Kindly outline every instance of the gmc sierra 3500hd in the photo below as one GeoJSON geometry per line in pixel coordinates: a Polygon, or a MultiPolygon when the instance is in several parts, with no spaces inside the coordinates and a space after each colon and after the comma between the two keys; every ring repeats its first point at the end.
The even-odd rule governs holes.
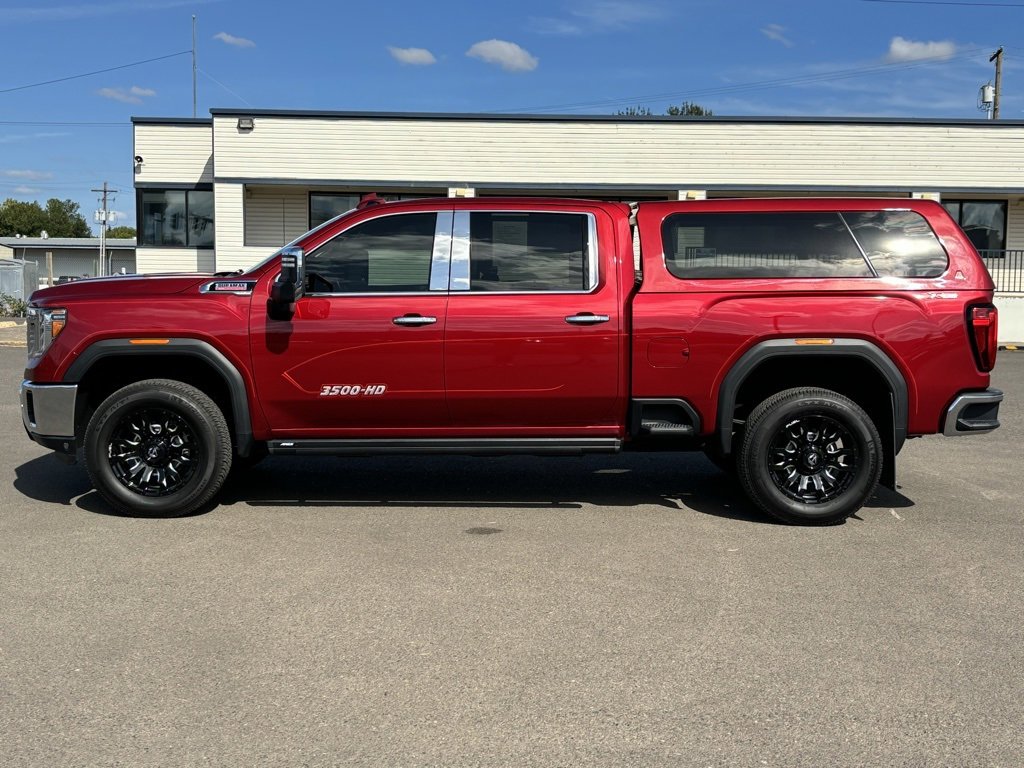
{"type": "Polygon", "coordinates": [[[735,473],[754,504],[785,522],[838,523],[861,507],[879,483],[895,487],[895,457],[910,436],[975,434],[995,430],[1002,393],[989,387],[998,343],[992,281],[972,244],[937,202],[906,199],[720,200],[627,204],[584,200],[482,198],[367,203],[319,227],[247,271],[225,276],[189,274],[82,280],[37,291],[29,308],[27,370],[21,392],[24,424],[32,439],[72,459],[81,450],[94,487],[113,508],[137,514],[181,516],[211,503],[231,469],[265,455],[437,453],[575,455],[629,450],[704,450],[721,466],[735,473]]]}

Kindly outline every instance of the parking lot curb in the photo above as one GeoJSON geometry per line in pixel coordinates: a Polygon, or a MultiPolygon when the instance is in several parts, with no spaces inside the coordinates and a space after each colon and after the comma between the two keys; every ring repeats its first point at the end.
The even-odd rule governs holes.
{"type": "Polygon", "coordinates": [[[997,347],[1001,351],[1020,351],[1024,350],[1024,343],[1014,343],[1010,344],[1002,344],[997,347]]]}

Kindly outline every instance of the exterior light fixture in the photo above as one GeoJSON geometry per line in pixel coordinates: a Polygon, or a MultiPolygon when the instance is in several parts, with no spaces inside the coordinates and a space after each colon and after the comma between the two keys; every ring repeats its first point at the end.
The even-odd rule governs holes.
{"type": "Polygon", "coordinates": [[[253,118],[249,117],[243,117],[238,119],[237,124],[237,129],[240,131],[252,131],[254,128],[254,122],[253,118]]]}

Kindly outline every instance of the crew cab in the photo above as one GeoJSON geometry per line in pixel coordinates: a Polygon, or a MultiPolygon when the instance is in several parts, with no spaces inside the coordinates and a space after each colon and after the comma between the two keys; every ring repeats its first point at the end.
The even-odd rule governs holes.
{"type": "Polygon", "coordinates": [[[738,480],[755,505],[785,522],[834,524],[858,510],[881,483],[895,488],[895,458],[908,438],[931,434],[970,435],[995,430],[1002,393],[989,387],[998,345],[992,281],[973,246],[939,204],[906,199],[786,199],[624,203],[546,198],[444,199],[384,203],[370,199],[241,273],[159,275],[76,281],[33,293],[28,318],[28,363],[21,391],[24,424],[31,438],[72,460],[80,451],[97,492],[114,508],[136,514],[182,515],[210,505],[228,474],[266,455],[436,453],[573,455],[638,450],[703,451],[738,480]]]}

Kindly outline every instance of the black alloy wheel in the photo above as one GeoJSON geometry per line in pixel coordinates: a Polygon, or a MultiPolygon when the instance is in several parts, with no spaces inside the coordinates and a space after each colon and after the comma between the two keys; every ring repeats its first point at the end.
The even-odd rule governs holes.
{"type": "Polygon", "coordinates": [[[755,407],[746,422],[745,432],[737,460],[740,481],[747,495],[760,509],[785,522],[802,524],[823,525],[841,522],[862,507],[877,487],[882,467],[882,440],[872,419],[857,403],[834,391],[816,388],[794,388],[777,393],[755,407]]]}
{"type": "Polygon", "coordinates": [[[140,408],[123,416],[113,431],[108,443],[108,458],[115,477],[129,490],[144,496],[165,496],[176,493],[186,486],[204,457],[193,430],[181,414],[165,408],[140,408]]]}
{"type": "Polygon", "coordinates": [[[813,412],[782,425],[777,431],[769,446],[767,457],[768,471],[779,490],[789,498],[806,504],[819,504],[837,497],[847,489],[855,478],[858,458],[856,444],[850,431],[838,421],[824,414],[813,412]]]}
{"type": "Polygon", "coordinates": [[[232,439],[224,414],[213,400],[197,388],[179,381],[166,379],[150,379],[131,384],[111,394],[95,410],[87,427],[83,446],[87,471],[97,492],[118,513],[143,516],[180,516],[195,512],[211,501],[222,486],[232,464],[232,439]]]}

